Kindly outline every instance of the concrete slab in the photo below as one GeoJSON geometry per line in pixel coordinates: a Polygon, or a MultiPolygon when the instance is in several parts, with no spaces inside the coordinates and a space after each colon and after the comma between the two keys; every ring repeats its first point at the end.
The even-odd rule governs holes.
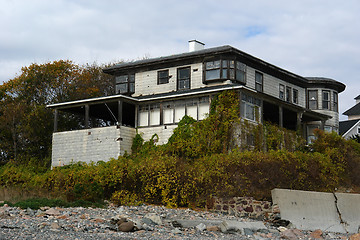
{"type": "Polygon", "coordinates": [[[337,199],[337,205],[339,212],[340,212],[342,221],[344,222],[345,228],[349,233],[358,233],[360,228],[360,194],[339,193],[335,193],[335,195],[337,199]]]}
{"type": "Polygon", "coordinates": [[[320,229],[324,231],[346,233],[357,233],[360,222],[360,194],[330,193],[281,189],[274,189],[272,192],[273,203],[279,206],[281,218],[288,220],[298,229],[315,231],[313,230],[320,229]]]}

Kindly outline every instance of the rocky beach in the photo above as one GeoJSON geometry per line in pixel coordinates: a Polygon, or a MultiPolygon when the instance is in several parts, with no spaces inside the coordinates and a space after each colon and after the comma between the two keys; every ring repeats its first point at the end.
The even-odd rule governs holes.
{"type": "Polygon", "coordinates": [[[359,234],[342,234],[318,230],[314,231],[301,231],[285,221],[270,219],[257,220],[246,218],[241,218],[225,214],[203,211],[196,211],[188,209],[171,209],[161,206],[146,205],[136,206],[114,206],[110,204],[107,208],[85,208],[81,207],[71,208],[57,208],[43,207],[38,210],[10,207],[5,204],[0,210],[0,239],[44,239],[48,240],[55,239],[159,239],[360,239],[359,234]]]}

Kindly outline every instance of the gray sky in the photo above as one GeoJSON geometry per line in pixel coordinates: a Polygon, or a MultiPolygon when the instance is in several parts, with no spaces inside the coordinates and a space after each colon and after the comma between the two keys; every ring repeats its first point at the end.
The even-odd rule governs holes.
{"type": "MultiPolygon", "coordinates": [[[[135,60],[145,57],[156,57],[180,53],[188,51],[188,40],[196,39],[205,43],[207,48],[225,45],[230,45],[282,68],[303,76],[329,77],[347,84],[347,88],[340,96],[340,114],[355,104],[354,98],[360,94],[360,0],[301,0],[296,1],[282,0],[205,0],[201,1],[191,0],[135,0],[129,1],[117,0],[0,0],[0,83],[13,78],[20,73],[21,67],[36,63],[42,63],[62,59],[69,59],[78,64],[97,62],[99,64],[127,60],[135,60]]],[[[345,115],[341,117],[342,121],[346,119],[345,115]]]]}

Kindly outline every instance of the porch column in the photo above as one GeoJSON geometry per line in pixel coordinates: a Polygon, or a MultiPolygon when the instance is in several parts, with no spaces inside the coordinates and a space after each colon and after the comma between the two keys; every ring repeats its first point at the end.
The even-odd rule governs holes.
{"type": "Polygon", "coordinates": [[[56,108],[54,111],[54,132],[57,132],[58,128],[58,111],[56,108]]]}
{"type": "Polygon", "coordinates": [[[90,127],[89,124],[89,116],[90,108],[88,104],[86,105],[85,106],[85,127],[86,129],[90,127]]]}
{"type": "Polygon", "coordinates": [[[279,106],[279,127],[283,127],[283,110],[282,106],[279,106]]]}
{"type": "Polygon", "coordinates": [[[120,100],[118,102],[118,120],[117,118],[118,122],[118,126],[122,126],[122,118],[123,106],[123,102],[124,101],[120,100]]]}
{"type": "Polygon", "coordinates": [[[135,105],[135,128],[139,127],[138,126],[138,114],[139,106],[137,105],[135,105]]]}
{"type": "Polygon", "coordinates": [[[297,131],[301,129],[301,121],[303,113],[302,112],[298,112],[297,115],[297,120],[296,129],[297,131]]]}
{"type": "Polygon", "coordinates": [[[321,120],[320,129],[324,131],[325,124],[326,120],[321,120]]]}

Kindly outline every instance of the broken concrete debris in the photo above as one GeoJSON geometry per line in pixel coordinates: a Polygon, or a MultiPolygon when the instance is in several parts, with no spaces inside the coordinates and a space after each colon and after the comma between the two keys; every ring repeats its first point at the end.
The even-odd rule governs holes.
{"type": "Polygon", "coordinates": [[[358,233],[360,225],[360,194],[338,193],[330,193],[281,189],[274,189],[272,192],[273,203],[279,207],[280,211],[281,219],[288,220],[298,229],[315,231],[319,229],[323,231],[346,233],[358,233]]]}

